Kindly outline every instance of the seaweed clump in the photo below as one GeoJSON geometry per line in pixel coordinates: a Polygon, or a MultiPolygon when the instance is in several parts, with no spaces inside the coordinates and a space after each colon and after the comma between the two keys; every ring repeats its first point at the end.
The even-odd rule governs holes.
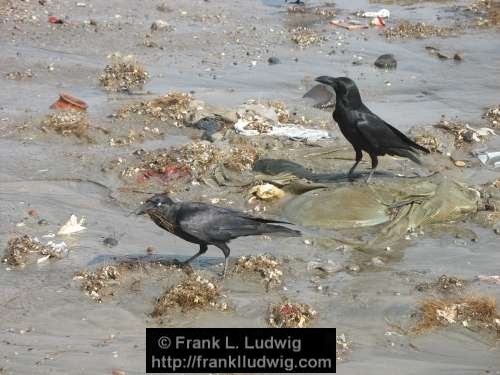
{"type": "Polygon", "coordinates": [[[496,302],[494,298],[483,296],[472,296],[462,298],[430,299],[422,301],[419,306],[420,318],[412,329],[413,332],[420,333],[431,329],[440,328],[455,324],[460,324],[466,328],[477,329],[484,329],[495,332],[500,337],[500,315],[496,308],[496,302]]]}
{"type": "Polygon", "coordinates": [[[99,80],[102,86],[109,91],[128,91],[134,88],[141,88],[149,77],[147,72],[136,60],[133,55],[123,56],[119,53],[115,53],[110,56],[111,63],[105,66],[104,72],[100,75],[99,80]]]}
{"type": "Polygon", "coordinates": [[[135,103],[128,105],[118,111],[118,117],[125,118],[132,114],[146,116],[146,120],[145,123],[148,124],[155,120],[163,122],[171,122],[174,126],[181,127],[191,120],[193,113],[190,111],[191,105],[194,99],[190,94],[181,92],[170,92],[167,95],[143,102],[135,103]]]}
{"type": "Polygon", "coordinates": [[[203,278],[198,275],[193,275],[179,284],[167,290],[157,299],[152,315],[154,317],[160,317],[172,309],[179,307],[183,313],[194,309],[199,309],[211,307],[223,310],[227,310],[227,302],[219,303],[219,299],[221,298],[220,287],[215,283],[203,278]]]}
{"type": "Polygon", "coordinates": [[[90,126],[87,116],[84,111],[70,110],[68,111],[58,111],[57,113],[50,115],[42,122],[41,127],[42,131],[47,132],[52,130],[61,135],[66,136],[74,135],[79,138],[84,138],[88,141],[92,141],[88,134],[90,126]]]}
{"type": "Polygon", "coordinates": [[[271,327],[276,328],[302,328],[307,327],[316,316],[317,312],[310,306],[306,304],[296,303],[292,303],[285,301],[279,304],[271,306],[268,322],[271,327]]]}
{"type": "Polygon", "coordinates": [[[267,290],[271,286],[276,286],[281,285],[283,273],[280,268],[281,264],[276,258],[268,255],[259,255],[255,256],[243,256],[238,259],[235,265],[234,272],[237,273],[255,273],[259,274],[265,284],[267,290]]]}
{"type": "Polygon", "coordinates": [[[54,258],[61,259],[67,252],[66,244],[62,243],[58,245],[51,242],[46,246],[39,242],[37,239],[25,234],[26,235],[17,235],[8,241],[5,251],[5,255],[1,262],[3,262],[13,266],[21,267],[30,262],[30,256],[42,256],[37,259],[38,264],[50,258],[54,258]]]}

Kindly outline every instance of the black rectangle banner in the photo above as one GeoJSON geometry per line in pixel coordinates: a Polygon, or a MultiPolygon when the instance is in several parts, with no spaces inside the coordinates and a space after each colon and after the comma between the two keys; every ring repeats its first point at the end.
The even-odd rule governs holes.
{"type": "Polygon", "coordinates": [[[300,329],[270,328],[146,328],[146,369],[148,373],[212,373],[216,372],[253,373],[334,373],[336,369],[336,328],[304,328],[300,329]]]}

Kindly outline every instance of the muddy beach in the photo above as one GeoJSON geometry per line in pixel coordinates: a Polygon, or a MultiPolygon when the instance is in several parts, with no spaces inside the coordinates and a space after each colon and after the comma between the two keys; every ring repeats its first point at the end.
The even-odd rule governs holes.
{"type": "Polygon", "coordinates": [[[249,1],[18,1],[0,0],[0,213],[0,374],[144,374],[145,327],[337,327],[337,373],[500,374],[500,248],[500,126],[499,3],[484,1],[338,1],[334,4],[311,0],[300,6],[273,0],[249,1]],[[257,236],[232,241],[229,275],[221,282],[222,252],[212,247],[185,270],[174,263],[195,254],[196,246],[163,231],[146,218],[128,215],[152,194],[167,190],[174,199],[205,202],[291,222],[304,233],[300,238],[257,236]],[[432,151],[421,165],[384,156],[370,186],[365,183],[370,164],[366,154],[353,182],[346,177],[355,155],[332,118],[334,96],[323,88],[304,98],[320,75],[347,76],[356,81],[367,107],[432,151]],[[88,108],[50,109],[63,91],[85,102],[88,108]],[[361,17],[363,11],[390,10],[384,26],[372,26],[375,17],[361,17]],[[379,68],[373,64],[383,54],[392,54],[398,65],[379,68]],[[61,231],[73,214],[76,221],[61,231]]]}

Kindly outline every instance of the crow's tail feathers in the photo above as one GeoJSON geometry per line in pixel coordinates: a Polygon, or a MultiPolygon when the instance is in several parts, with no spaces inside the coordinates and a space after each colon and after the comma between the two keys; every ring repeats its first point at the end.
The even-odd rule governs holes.
{"type": "Polygon", "coordinates": [[[282,226],[278,225],[266,224],[262,224],[259,229],[260,229],[262,234],[277,234],[285,236],[296,237],[298,237],[302,235],[300,231],[292,229],[282,226]]]}
{"type": "Polygon", "coordinates": [[[407,158],[411,160],[417,164],[421,165],[422,163],[420,159],[417,156],[412,150],[404,148],[394,148],[388,150],[388,154],[391,155],[395,155],[407,158]]]}

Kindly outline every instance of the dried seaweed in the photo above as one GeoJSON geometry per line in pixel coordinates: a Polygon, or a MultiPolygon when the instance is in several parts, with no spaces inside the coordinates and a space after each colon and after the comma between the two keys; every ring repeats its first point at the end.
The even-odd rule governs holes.
{"type": "Polygon", "coordinates": [[[470,296],[472,297],[443,299],[430,299],[422,301],[419,306],[420,318],[412,329],[413,332],[420,333],[432,329],[448,326],[452,324],[460,324],[465,327],[476,329],[484,329],[495,332],[500,337],[500,315],[496,309],[496,302],[494,298],[485,296],[470,296]]]}

